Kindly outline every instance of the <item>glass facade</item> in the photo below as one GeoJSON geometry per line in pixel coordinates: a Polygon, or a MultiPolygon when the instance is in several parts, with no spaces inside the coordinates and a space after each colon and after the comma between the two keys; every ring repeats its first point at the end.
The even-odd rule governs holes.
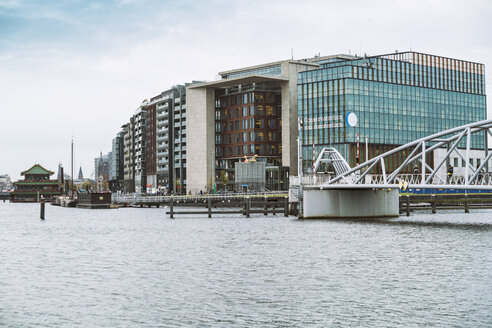
{"type": "Polygon", "coordinates": [[[281,75],[281,66],[279,65],[274,65],[272,66],[264,67],[248,70],[241,71],[233,73],[222,75],[223,80],[224,79],[241,77],[242,76],[251,75],[255,74],[256,75],[281,75]]]}
{"type": "MultiPolygon", "coordinates": [[[[302,135],[304,160],[313,156],[313,144],[318,152],[322,147],[333,146],[339,149],[351,165],[355,164],[357,138],[358,134],[362,145],[367,137],[370,146],[370,157],[395,147],[438,132],[468,123],[486,119],[485,75],[484,65],[460,60],[412,52],[406,52],[387,55],[326,62],[321,64],[319,69],[299,73],[298,84],[298,112],[303,122],[302,135]],[[346,115],[351,112],[357,114],[358,122],[354,128],[345,123],[346,115]]],[[[475,134],[472,139],[471,148],[484,148],[484,134],[475,134]]],[[[356,153],[363,158],[363,147],[356,153]]],[[[398,160],[389,166],[397,165],[398,160]]]]}

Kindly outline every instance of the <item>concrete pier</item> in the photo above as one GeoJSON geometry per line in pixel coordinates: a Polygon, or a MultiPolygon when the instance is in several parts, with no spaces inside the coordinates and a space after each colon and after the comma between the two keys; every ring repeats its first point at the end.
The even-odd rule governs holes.
{"type": "Polygon", "coordinates": [[[322,189],[305,189],[303,195],[304,199],[303,214],[304,219],[325,218],[360,218],[383,217],[399,217],[399,206],[398,189],[322,189]]]}

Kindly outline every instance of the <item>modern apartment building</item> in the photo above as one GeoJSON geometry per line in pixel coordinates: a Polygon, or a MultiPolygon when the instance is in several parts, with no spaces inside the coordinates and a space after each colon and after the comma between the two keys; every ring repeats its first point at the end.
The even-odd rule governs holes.
{"type": "MultiPolygon", "coordinates": [[[[222,169],[229,170],[232,163],[246,156],[256,155],[261,159],[278,168],[288,167],[291,174],[297,174],[297,126],[298,116],[297,83],[298,73],[319,68],[321,63],[334,59],[353,58],[350,56],[337,55],[299,60],[287,60],[227,71],[219,73],[222,80],[189,86],[187,90],[188,118],[187,122],[188,148],[187,174],[188,190],[194,193],[204,190],[211,192],[222,169]],[[247,119],[248,126],[242,124],[247,119]]],[[[285,177],[276,180],[288,181],[288,173],[285,177]]]]}
{"type": "Polygon", "coordinates": [[[134,167],[135,169],[134,174],[135,188],[135,192],[146,192],[146,133],[147,128],[146,124],[147,112],[147,102],[146,101],[135,111],[134,118],[135,125],[134,132],[135,130],[134,141],[134,167]]]}
{"type": "MultiPolygon", "coordinates": [[[[337,58],[321,63],[318,69],[299,73],[298,84],[298,112],[303,121],[302,134],[302,150],[305,170],[312,168],[313,147],[318,152],[322,147],[335,146],[353,167],[357,162],[357,156],[361,161],[366,159],[365,144],[366,137],[368,141],[368,158],[414,140],[454,127],[486,119],[485,73],[483,64],[415,52],[404,52],[384,55],[352,58],[337,58]],[[347,122],[348,115],[358,120],[356,125],[347,122]],[[357,137],[360,139],[358,148],[357,137]]],[[[477,134],[472,137],[471,148],[483,150],[485,141],[484,134],[477,134]]],[[[428,154],[427,161],[430,166],[445,154],[443,149],[428,154]]],[[[387,169],[391,171],[403,161],[395,155],[386,162],[387,169]]],[[[455,160],[454,163],[461,164],[461,160],[455,160]]],[[[480,154],[474,153],[477,160],[480,154]]]]}
{"type": "Polygon", "coordinates": [[[125,189],[123,183],[124,179],[123,164],[124,164],[123,143],[124,138],[123,135],[123,130],[117,134],[117,135],[112,141],[112,149],[110,153],[109,162],[109,186],[110,190],[114,192],[125,189]]]}
{"type": "Polygon", "coordinates": [[[157,109],[156,111],[157,104],[153,101],[155,98],[154,96],[146,106],[146,128],[145,141],[146,145],[145,158],[146,187],[145,193],[151,191],[157,187],[157,144],[156,140],[157,134],[157,116],[156,118],[157,109]]]}
{"type": "Polygon", "coordinates": [[[135,192],[134,167],[134,118],[130,117],[130,122],[122,126],[123,144],[123,166],[124,188],[124,192],[135,192]]]}
{"type": "Polygon", "coordinates": [[[156,110],[156,182],[153,186],[170,193],[184,193],[186,184],[186,90],[185,85],[176,85],[171,88],[163,92],[159,95],[150,99],[149,106],[155,106],[156,110]]]}

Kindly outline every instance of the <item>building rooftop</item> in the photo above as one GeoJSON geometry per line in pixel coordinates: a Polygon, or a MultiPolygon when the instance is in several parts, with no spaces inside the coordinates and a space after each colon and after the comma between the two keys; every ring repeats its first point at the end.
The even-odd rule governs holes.
{"type": "Polygon", "coordinates": [[[30,174],[47,174],[51,175],[55,173],[44,168],[39,164],[35,164],[29,169],[25,171],[21,172],[21,175],[30,174]]]}
{"type": "Polygon", "coordinates": [[[207,88],[225,88],[234,86],[240,84],[247,84],[263,82],[279,81],[280,82],[286,82],[289,80],[286,78],[281,76],[261,75],[254,74],[252,75],[243,76],[227,79],[217,81],[207,82],[189,86],[188,89],[207,88]]]}

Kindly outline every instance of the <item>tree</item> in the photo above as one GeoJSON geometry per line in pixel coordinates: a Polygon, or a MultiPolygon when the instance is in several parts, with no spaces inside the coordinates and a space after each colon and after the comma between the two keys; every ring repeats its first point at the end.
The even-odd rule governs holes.
{"type": "Polygon", "coordinates": [[[224,190],[227,191],[228,177],[228,176],[225,170],[221,170],[219,180],[223,186],[224,190]]]}

